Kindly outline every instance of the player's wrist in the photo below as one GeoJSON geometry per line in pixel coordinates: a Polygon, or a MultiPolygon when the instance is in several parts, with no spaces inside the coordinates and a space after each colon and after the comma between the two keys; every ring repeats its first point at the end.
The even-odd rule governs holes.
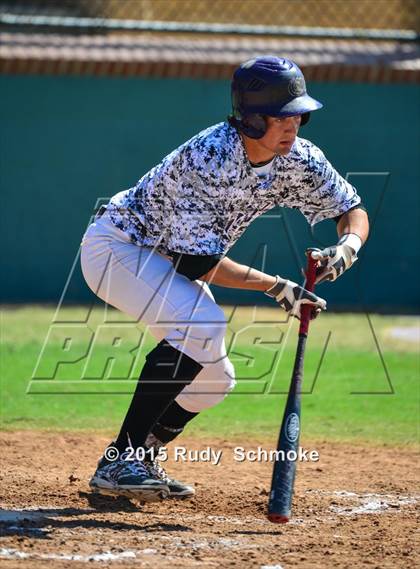
{"type": "Polygon", "coordinates": [[[359,251],[363,244],[362,240],[357,234],[353,233],[346,233],[340,237],[339,242],[338,240],[338,245],[346,245],[350,247],[354,252],[356,256],[358,252],[359,251]]]}
{"type": "Polygon", "coordinates": [[[268,288],[264,290],[264,293],[268,296],[277,300],[277,298],[279,295],[283,290],[287,282],[288,281],[284,279],[279,276],[280,275],[276,275],[273,277],[274,281],[268,288]]]}

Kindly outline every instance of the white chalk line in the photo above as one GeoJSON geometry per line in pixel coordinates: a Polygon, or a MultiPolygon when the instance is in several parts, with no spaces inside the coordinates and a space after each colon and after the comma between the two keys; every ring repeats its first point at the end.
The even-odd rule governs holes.
{"type": "MultiPolygon", "coordinates": [[[[351,516],[388,513],[398,514],[404,506],[415,505],[419,500],[419,496],[371,493],[358,493],[344,490],[338,491],[309,490],[305,493],[344,500],[344,505],[330,504],[329,511],[340,516],[351,516]]],[[[159,554],[158,550],[151,548],[147,548],[140,550],[129,550],[116,553],[109,551],[94,553],[88,555],[56,553],[30,553],[11,548],[0,548],[0,558],[60,560],[86,562],[103,562],[115,561],[122,562],[140,558],[152,554],[159,554]]],[[[259,546],[239,537],[235,539],[225,538],[215,538],[210,540],[206,538],[195,538],[189,539],[185,537],[160,535],[155,537],[162,541],[168,541],[178,549],[189,549],[196,550],[209,549],[213,551],[217,547],[230,550],[257,547],[259,546]]],[[[54,508],[38,508],[32,506],[11,510],[3,510],[0,517],[0,521],[16,523],[25,520],[39,521],[48,517],[60,517],[60,509],[54,508]]],[[[223,516],[195,514],[181,515],[184,522],[202,521],[206,518],[209,522],[226,523],[243,526],[247,524],[274,527],[264,518],[257,518],[253,516],[223,516]]],[[[329,516],[308,520],[293,518],[287,525],[316,525],[321,522],[332,522],[334,518],[329,516]]],[[[163,524],[172,519],[179,521],[179,515],[175,513],[162,515],[152,514],[153,519],[161,519],[163,524]]],[[[261,569],[278,569],[279,565],[261,566],[261,569]]],[[[62,508],[64,515],[69,516],[67,508],[62,508]]],[[[27,528],[33,531],[41,528],[27,528]]],[[[9,526],[9,529],[17,528],[17,526],[9,526]]],[[[87,533],[96,533],[94,529],[87,533]]]]}
{"type": "MultiPolygon", "coordinates": [[[[317,494],[325,496],[338,497],[347,500],[352,500],[357,502],[353,507],[332,505],[328,508],[337,514],[350,515],[358,515],[366,513],[379,513],[390,510],[398,513],[399,507],[417,503],[419,496],[371,493],[357,493],[344,490],[338,491],[308,490],[306,494],[317,494]]],[[[6,523],[11,522],[15,524],[20,521],[27,520],[36,522],[51,517],[71,517],[71,513],[68,513],[68,508],[44,507],[29,506],[25,508],[15,508],[11,511],[6,504],[0,504],[0,522],[6,523]]],[[[227,523],[238,525],[250,524],[264,526],[271,525],[264,517],[258,518],[254,516],[243,516],[205,515],[197,513],[197,514],[182,515],[182,521],[187,522],[196,522],[206,519],[212,522],[227,523]]],[[[179,521],[179,514],[175,513],[171,514],[147,514],[157,520],[161,519],[165,524],[169,520],[179,521]]],[[[311,521],[298,518],[292,518],[288,525],[312,525],[311,521]]],[[[95,512],[86,512],[88,516],[95,512]]]]}
{"type": "MultiPolygon", "coordinates": [[[[399,506],[404,506],[417,503],[419,496],[371,493],[357,493],[344,490],[338,491],[308,490],[306,494],[317,494],[325,496],[338,497],[359,502],[353,509],[343,508],[334,505],[330,506],[330,510],[347,515],[354,515],[366,513],[380,513],[388,509],[397,510],[399,506]]],[[[0,504],[0,522],[6,523],[10,522],[15,523],[26,520],[37,521],[50,517],[71,516],[67,508],[27,506],[10,510],[8,505],[0,504]]],[[[264,517],[258,518],[254,516],[243,516],[205,515],[197,513],[197,514],[182,515],[183,522],[190,522],[201,521],[205,518],[211,522],[230,523],[234,525],[253,524],[267,526],[268,522],[264,517]]],[[[162,519],[164,523],[171,519],[179,521],[179,514],[175,513],[171,514],[147,514],[157,520],[162,519]]],[[[306,519],[292,518],[288,525],[300,525],[309,523],[306,519]]],[[[87,515],[95,512],[86,512],[87,515]]]]}
{"type": "Polygon", "coordinates": [[[410,496],[406,495],[384,494],[374,493],[359,493],[347,491],[335,491],[331,492],[319,490],[310,490],[308,493],[340,498],[344,501],[344,505],[330,504],[329,510],[339,515],[350,516],[373,514],[389,513],[398,514],[402,507],[416,504],[419,500],[420,496],[414,495],[410,496]]]}
{"type": "Polygon", "coordinates": [[[139,555],[149,555],[158,553],[156,549],[147,549],[135,551],[128,550],[118,553],[113,553],[110,551],[88,555],[73,554],[41,553],[29,553],[11,548],[0,548],[0,557],[4,558],[25,559],[60,560],[83,562],[98,562],[121,561],[136,559],[139,555]]]}

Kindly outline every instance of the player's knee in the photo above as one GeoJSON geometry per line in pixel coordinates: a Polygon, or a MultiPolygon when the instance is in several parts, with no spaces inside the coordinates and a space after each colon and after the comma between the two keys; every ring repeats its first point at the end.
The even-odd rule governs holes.
{"type": "Polygon", "coordinates": [[[223,366],[224,368],[223,372],[224,382],[224,391],[221,395],[221,398],[214,403],[215,404],[219,403],[224,400],[224,399],[234,388],[236,384],[235,372],[234,367],[227,356],[223,361],[223,366]]]}
{"type": "Polygon", "coordinates": [[[234,366],[226,355],[222,360],[203,369],[193,382],[183,390],[176,400],[182,407],[191,412],[197,413],[204,410],[212,407],[223,401],[228,394],[232,391],[236,384],[234,366]]]}

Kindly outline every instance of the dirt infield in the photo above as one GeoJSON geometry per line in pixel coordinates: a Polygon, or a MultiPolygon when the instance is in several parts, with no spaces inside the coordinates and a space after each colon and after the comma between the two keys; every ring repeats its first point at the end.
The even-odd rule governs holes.
{"type": "Polygon", "coordinates": [[[265,512],[272,465],[268,462],[239,462],[234,459],[234,447],[241,445],[249,449],[256,449],[259,442],[233,443],[222,440],[184,439],[178,443],[192,449],[203,449],[210,445],[215,450],[223,450],[221,464],[215,466],[207,462],[174,462],[172,452],[166,467],[180,479],[196,484],[197,497],[189,501],[174,501],[138,506],[127,500],[89,495],[87,482],[99,455],[109,440],[104,436],[82,434],[55,434],[29,432],[1,433],[1,484],[0,523],[2,538],[0,542],[0,559],[3,567],[53,568],[86,567],[87,561],[93,567],[200,568],[230,567],[267,569],[349,567],[419,567],[420,561],[415,544],[416,508],[418,501],[418,456],[412,449],[352,446],[347,444],[305,444],[304,449],[316,449],[320,455],[319,462],[299,463],[292,522],[284,526],[273,525],[265,519],[265,512]]]}

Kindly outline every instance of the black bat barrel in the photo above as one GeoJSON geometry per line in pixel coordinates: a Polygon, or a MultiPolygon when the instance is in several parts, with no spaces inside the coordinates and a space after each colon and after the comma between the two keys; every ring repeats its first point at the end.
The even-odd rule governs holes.
{"type": "Polygon", "coordinates": [[[300,334],[299,337],[293,372],[287,401],[282,423],[277,447],[278,455],[273,470],[272,482],[268,508],[268,519],[274,523],[285,523],[289,521],[291,513],[291,507],[297,463],[295,459],[298,454],[300,429],[301,399],[304,354],[307,336],[306,334],[300,334]]]}

